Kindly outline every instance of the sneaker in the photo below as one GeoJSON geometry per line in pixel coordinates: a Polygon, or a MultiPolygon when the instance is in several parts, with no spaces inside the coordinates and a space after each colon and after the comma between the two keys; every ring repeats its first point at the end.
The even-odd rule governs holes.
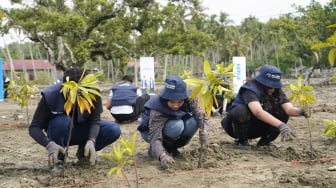
{"type": "Polygon", "coordinates": [[[275,144],[271,142],[275,139],[270,138],[273,136],[269,135],[266,135],[268,136],[264,136],[260,138],[257,144],[257,147],[261,147],[265,146],[266,147],[273,146],[277,148],[278,148],[282,145],[278,144],[275,144]]]}
{"type": "Polygon", "coordinates": [[[331,171],[336,171],[336,166],[331,166],[333,167],[330,167],[326,170],[331,171]]]}
{"type": "Polygon", "coordinates": [[[242,140],[236,139],[235,141],[235,145],[240,149],[249,149],[250,147],[250,143],[249,145],[248,140],[242,140]]]}

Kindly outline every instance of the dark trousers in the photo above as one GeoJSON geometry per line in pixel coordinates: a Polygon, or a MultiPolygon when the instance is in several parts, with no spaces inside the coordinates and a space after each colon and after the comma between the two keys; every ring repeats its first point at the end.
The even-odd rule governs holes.
{"type": "MultiPolygon", "coordinates": [[[[48,138],[56,143],[61,146],[66,147],[70,128],[71,118],[65,115],[57,116],[49,122],[47,134],[48,138]]],[[[121,130],[119,125],[113,122],[102,120],[100,122],[100,129],[98,135],[96,139],[95,149],[98,151],[102,149],[108,145],[112,143],[119,138],[121,134],[121,130]]],[[[73,128],[70,142],[70,146],[76,145],[83,146],[85,145],[88,139],[89,133],[90,128],[88,124],[85,123],[81,124],[76,124],[73,128]]]]}
{"type": "MultiPolygon", "coordinates": [[[[276,139],[280,133],[278,128],[272,126],[261,121],[255,117],[253,115],[248,108],[247,105],[236,105],[230,112],[222,121],[221,124],[226,133],[231,137],[243,140],[259,138],[260,137],[266,142],[270,142],[276,139]]],[[[289,116],[284,112],[282,108],[278,108],[277,114],[271,114],[276,118],[285,123],[289,121],[289,116]]]]}
{"type": "Polygon", "coordinates": [[[116,121],[116,122],[120,123],[127,122],[133,122],[137,120],[138,119],[138,115],[134,112],[130,114],[111,114],[112,116],[116,121]]]}
{"type": "Polygon", "coordinates": [[[111,114],[115,120],[119,123],[126,122],[132,122],[137,120],[143,110],[144,105],[150,98],[151,97],[147,94],[140,95],[142,96],[137,97],[135,105],[132,107],[134,108],[133,113],[127,114],[111,114]]]}

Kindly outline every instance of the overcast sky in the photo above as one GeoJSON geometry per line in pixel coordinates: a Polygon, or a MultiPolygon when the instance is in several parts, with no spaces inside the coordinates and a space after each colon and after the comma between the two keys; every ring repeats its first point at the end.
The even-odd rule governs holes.
{"type": "MultiPolygon", "coordinates": [[[[310,4],[311,0],[203,0],[203,6],[208,8],[207,13],[210,14],[219,14],[221,11],[229,14],[229,19],[233,21],[235,25],[236,24],[240,24],[243,19],[250,16],[254,16],[260,21],[265,22],[271,18],[275,18],[282,14],[291,13],[296,12],[290,5],[300,5],[304,7],[310,4]]],[[[11,34],[5,37],[6,44],[17,40],[18,34],[11,34]]],[[[10,5],[9,0],[0,0],[1,2],[0,7],[9,7],[10,5]]],[[[324,5],[332,0],[315,0],[323,5],[324,5]]],[[[2,37],[0,37],[0,46],[4,46],[4,42],[2,37]]]]}
{"type": "MultiPolygon", "coordinates": [[[[300,5],[304,7],[310,4],[311,0],[203,0],[203,6],[209,8],[208,13],[215,14],[219,14],[221,11],[229,14],[229,19],[233,21],[236,24],[240,24],[243,19],[250,16],[254,16],[260,20],[258,21],[266,22],[271,18],[275,18],[282,14],[291,13],[296,11],[290,6],[294,4],[296,5],[300,5]]],[[[332,0],[314,0],[320,4],[325,5],[332,0]]]]}

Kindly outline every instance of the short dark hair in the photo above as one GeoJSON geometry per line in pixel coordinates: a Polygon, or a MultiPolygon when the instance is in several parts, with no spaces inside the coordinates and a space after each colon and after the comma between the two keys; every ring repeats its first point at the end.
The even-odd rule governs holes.
{"type": "Polygon", "coordinates": [[[123,81],[127,81],[131,83],[133,83],[133,81],[132,77],[128,75],[124,75],[122,78],[123,81]]]}
{"type": "MultiPolygon", "coordinates": [[[[67,81],[66,78],[69,77],[69,81],[75,81],[77,84],[82,76],[84,70],[82,68],[78,67],[72,67],[74,68],[70,68],[66,70],[65,71],[63,75],[63,82],[66,82],[67,81]]],[[[84,76],[88,73],[86,70],[83,76],[84,76]]]]}

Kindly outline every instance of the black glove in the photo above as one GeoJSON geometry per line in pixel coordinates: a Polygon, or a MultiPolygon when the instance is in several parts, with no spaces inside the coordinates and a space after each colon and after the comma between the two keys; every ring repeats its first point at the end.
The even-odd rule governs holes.
{"type": "Polygon", "coordinates": [[[300,114],[306,118],[309,118],[311,116],[311,112],[307,109],[301,109],[301,113],[300,114]]]}
{"type": "Polygon", "coordinates": [[[172,159],[174,158],[165,153],[161,154],[159,161],[160,160],[161,167],[164,167],[162,168],[167,169],[169,165],[170,164],[171,164],[175,163],[174,159],[172,159]]]}
{"type": "Polygon", "coordinates": [[[286,124],[282,123],[281,125],[280,123],[279,130],[281,134],[281,141],[286,141],[293,140],[296,136],[295,132],[292,131],[286,124]]]}
{"type": "Polygon", "coordinates": [[[93,140],[88,140],[85,146],[84,151],[84,156],[89,158],[90,165],[95,165],[96,159],[96,154],[95,145],[93,140]]]}
{"type": "Polygon", "coordinates": [[[53,168],[55,164],[59,163],[58,156],[59,152],[60,152],[65,155],[66,151],[64,148],[57,144],[53,141],[50,141],[46,147],[46,150],[47,148],[49,154],[48,155],[48,161],[49,167],[53,168]]]}
{"type": "Polygon", "coordinates": [[[208,140],[208,133],[205,131],[200,131],[199,134],[199,138],[200,144],[204,144],[204,146],[207,142],[208,140]]]}

